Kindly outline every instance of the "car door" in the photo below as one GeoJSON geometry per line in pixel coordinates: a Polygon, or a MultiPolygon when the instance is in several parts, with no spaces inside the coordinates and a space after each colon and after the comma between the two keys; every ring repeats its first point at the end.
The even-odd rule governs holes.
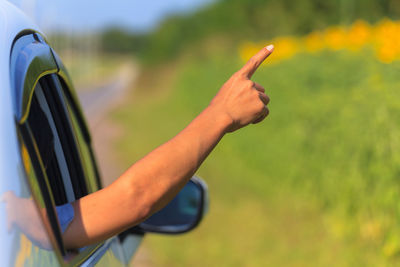
{"type": "MultiPolygon", "coordinates": [[[[97,190],[101,187],[99,176],[90,143],[90,136],[67,74],[59,59],[43,38],[37,32],[27,31],[20,34],[15,40],[11,54],[10,64],[16,128],[21,146],[21,157],[28,167],[23,168],[32,192],[32,201],[37,208],[40,230],[27,228],[23,231],[25,243],[29,243],[29,253],[23,257],[13,259],[25,265],[42,265],[38,255],[49,252],[52,257],[53,266],[55,257],[60,266],[72,266],[77,265],[90,266],[94,265],[105,266],[124,266],[124,255],[117,236],[103,242],[73,251],[66,250],[62,241],[62,219],[57,216],[57,209],[62,206],[97,190]],[[32,233],[41,233],[39,236],[32,233]]],[[[20,228],[24,228],[23,221],[20,228]]]]}

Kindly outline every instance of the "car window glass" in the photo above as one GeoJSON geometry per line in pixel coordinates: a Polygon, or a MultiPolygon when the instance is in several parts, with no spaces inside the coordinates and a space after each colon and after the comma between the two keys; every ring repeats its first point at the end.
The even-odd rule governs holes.
{"type": "MultiPolygon", "coordinates": [[[[45,144],[43,149],[54,150],[50,152],[44,151],[50,154],[51,159],[49,159],[48,166],[45,165],[48,177],[54,191],[55,199],[57,198],[56,205],[59,205],[74,201],[75,199],[74,193],[69,172],[63,150],[53,117],[50,110],[40,84],[38,84],[35,90],[35,96],[32,102],[37,101],[37,105],[32,104],[32,108],[35,108],[36,113],[32,112],[29,123],[32,128],[39,127],[47,127],[45,132],[43,128],[39,128],[34,134],[39,135],[47,135],[42,137],[43,141],[45,144]],[[38,123],[42,120],[43,121],[39,126],[38,123]],[[45,121],[47,118],[47,126],[45,121]],[[33,120],[36,120],[36,124],[33,120]],[[64,201],[65,197],[67,201],[64,201]],[[61,179],[62,185],[60,182],[61,179]]],[[[36,140],[38,142],[37,137],[36,140]]]]}

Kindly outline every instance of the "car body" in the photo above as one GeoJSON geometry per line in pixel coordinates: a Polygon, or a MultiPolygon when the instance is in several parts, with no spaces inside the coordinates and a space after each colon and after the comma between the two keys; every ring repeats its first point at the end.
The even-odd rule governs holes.
{"type": "Polygon", "coordinates": [[[103,242],[73,251],[69,251],[64,248],[62,238],[62,223],[58,211],[63,205],[102,188],[101,182],[91,145],[90,134],[69,76],[59,57],[46,41],[42,32],[18,9],[6,1],[0,1],[0,194],[0,266],[91,266],[95,265],[114,266],[125,266],[129,264],[145,233],[150,232],[173,234],[186,232],[197,226],[206,211],[208,200],[206,186],[201,179],[194,177],[170,204],[143,223],[103,242]]]}

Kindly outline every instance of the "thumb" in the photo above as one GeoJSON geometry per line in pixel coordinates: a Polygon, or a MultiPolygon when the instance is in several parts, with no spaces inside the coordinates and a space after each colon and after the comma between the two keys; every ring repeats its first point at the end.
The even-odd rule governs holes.
{"type": "Polygon", "coordinates": [[[251,58],[248,61],[241,69],[239,72],[246,76],[249,80],[250,79],[258,68],[263,62],[274,50],[274,46],[272,44],[263,48],[256,54],[251,58]]]}

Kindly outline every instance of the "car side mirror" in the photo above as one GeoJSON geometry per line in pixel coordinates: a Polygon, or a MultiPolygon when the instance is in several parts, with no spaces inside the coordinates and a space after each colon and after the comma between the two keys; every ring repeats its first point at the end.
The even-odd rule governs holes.
{"type": "Polygon", "coordinates": [[[137,226],[138,230],[145,232],[161,233],[168,234],[178,234],[188,232],[198,225],[208,210],[208,191],[206,183],[201,179],[195,176],[194,176],[168,205],[137,226]]]}
{"type": "Polygon", "coordinates": [[[141,236],[147,232],[169,234],[179,234],[187,232],[195,228],[201,221],[208,210],[208,191],[206,183],[201,179],[195,176],[194,176],[168,205],[158,212],[154,214],[142,223],[118,235],[125,257],[123,260],[127,265],[130,261],[142,239],[141,236]]]}

